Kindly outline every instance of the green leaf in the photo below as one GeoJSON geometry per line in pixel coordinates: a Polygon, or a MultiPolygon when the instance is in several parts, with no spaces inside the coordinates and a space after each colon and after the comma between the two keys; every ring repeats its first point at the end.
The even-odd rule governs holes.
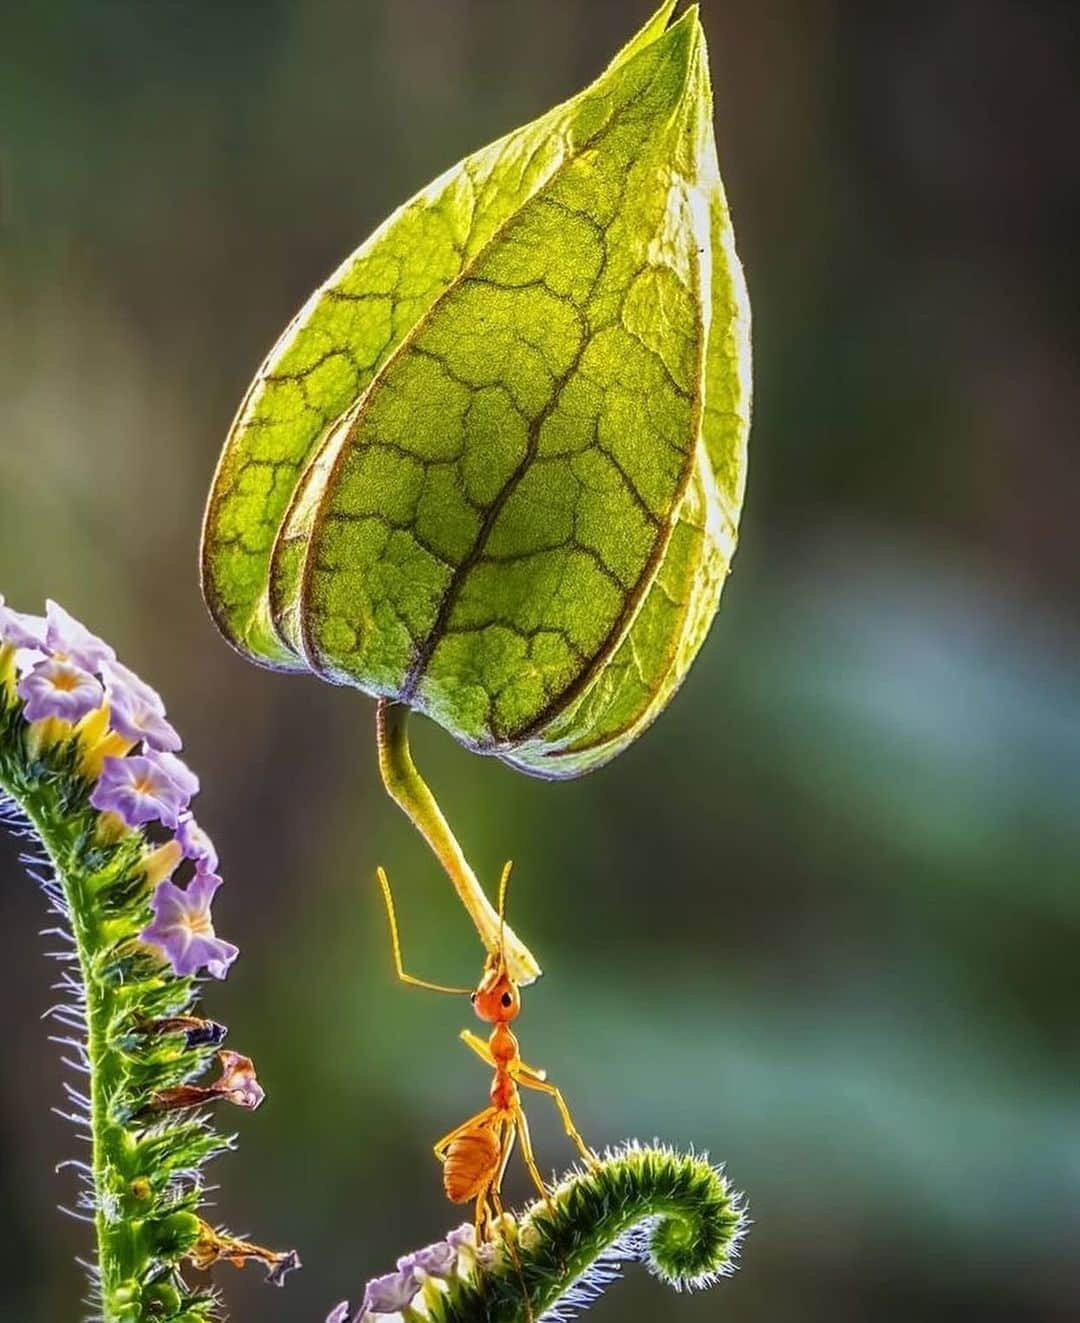
{"type": "Polygon", "coordinates": [[[450,169],[397,212],[310,298],[259,371],[226,442],[208,504],[203,549],[204,592],[218,625],[233,644],[261,665],[316,672],[424,711],[468,745],[543,776],[574,776],[604,762],[633,740],[669,701],[707,634],[735,545],[744,481],[750,393],[749,309],[717,166],[705,42],[695,6],[671,26],[668,0],[585,93],[450,169]]]}

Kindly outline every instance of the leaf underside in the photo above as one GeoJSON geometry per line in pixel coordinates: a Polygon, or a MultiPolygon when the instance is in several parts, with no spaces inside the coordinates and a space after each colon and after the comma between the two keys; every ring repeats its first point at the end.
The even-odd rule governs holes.
{"type": "Polygon", "coordinates": [[[749,309],[716,160],[704,38],[694,9],[669,28],[672,0],[632,39],[598,81],[578,97],[463,161],[399,209],[312,296],[274,348],[247,394],[224,448],[207,508],[203,549],[203,589],[218,625],[235,647],[264,666],[303,671],[411,703],[470,746],[547,777],[577,775],[612,758],[654,718],[680,683],[708,631],[733,552],[744,485],[750,396],[749,309]]]}

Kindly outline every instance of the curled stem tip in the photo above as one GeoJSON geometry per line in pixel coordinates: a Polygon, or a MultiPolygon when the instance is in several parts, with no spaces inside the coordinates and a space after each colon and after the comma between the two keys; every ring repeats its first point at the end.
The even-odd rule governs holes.
{"type": "Polygon", "coordinates": [[[497,1241],[477,1248],[470,1226],[450,1233],[446,1240],[398,1260],[398,1272],[372,1280],[355,1313],[343,1302],[331,1314],[327,1323],[374,1323],[385,1314],[438,1323],[539,1323],[568,1319],[589,1306],[618,1275],[623,1261],[639,1260],[673,1289],[703,1289],[732,1272],[747,1222],[743,1201],[729,1186],[723,1172],[702,1156],[631,1142],[607,1152],[595,1168],[571,1171],[552,1191],[549,1199],[533,1203],[518,1220],[505,1215],[497,1241]]]}

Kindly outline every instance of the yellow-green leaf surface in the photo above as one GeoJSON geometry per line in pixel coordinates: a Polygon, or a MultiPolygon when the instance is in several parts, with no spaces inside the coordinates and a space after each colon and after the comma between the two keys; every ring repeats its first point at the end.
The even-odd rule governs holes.
{"type": "Polygon", "coordinates": [[[215,619],[230,642],[261,665],[305,671],[410,703],[468,744],[542,776],[574,776],[612,758],[660,712],[687,671],[711,623],[734,548],[744,483],[750,395],[749,309],[716,160],[705,42],[695,6],[672,24],[672,0],[628,43],[597,82],[570,102],[461,162],[402,207],[311,297],[273,350],[246,396],[223,451],[207,510],[203,552],[204,590],[215,619]]]}

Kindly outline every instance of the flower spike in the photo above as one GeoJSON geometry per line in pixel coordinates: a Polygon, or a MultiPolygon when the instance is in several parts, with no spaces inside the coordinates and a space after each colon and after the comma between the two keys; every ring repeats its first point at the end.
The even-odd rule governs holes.
{"type": "Polygon", "coordinates": [[[197,1013],[198,974],[224,978],[239,951],[215,934],[210,902],[221,885],[216,849],[189,809],[200,781],[175,754],[182,744],[159,695],[117,659],[112,648],[53,602],[43,618],[15,612],[0,598],[0,822],[38,840],[41,852],[29,864],[65,927],[54,930],[69,943],[62,956],[75,959],[59,985],[68,998],[50,1012],[62,1025],[71,1065],[90,1076],[89,1085],[68,1089],[71,1119],[88,1131],[94,1161],[72,1165],[87,1186],[74,1205],[78,1217],[93,1224],[98,1238],[94,1288],[100,1318],[134,1323],[207,1323],[218,1317],[214,1294],[188,1286],[180,1272],[182,1261],[260,1260],[275,1286],[300,1262],[293,1251],[277,1253],[212,1229],[196,1214],[207,1187],[201,1169],[230,1145],[212,1129],[202,1104],[222,1101],[253,1111],[265,1097],[250,1058],[220,1048],[227,1029],[197,1013]],[[209,1086],[197,1083],[216,1054],[221,1076],[209,1086]]]}

